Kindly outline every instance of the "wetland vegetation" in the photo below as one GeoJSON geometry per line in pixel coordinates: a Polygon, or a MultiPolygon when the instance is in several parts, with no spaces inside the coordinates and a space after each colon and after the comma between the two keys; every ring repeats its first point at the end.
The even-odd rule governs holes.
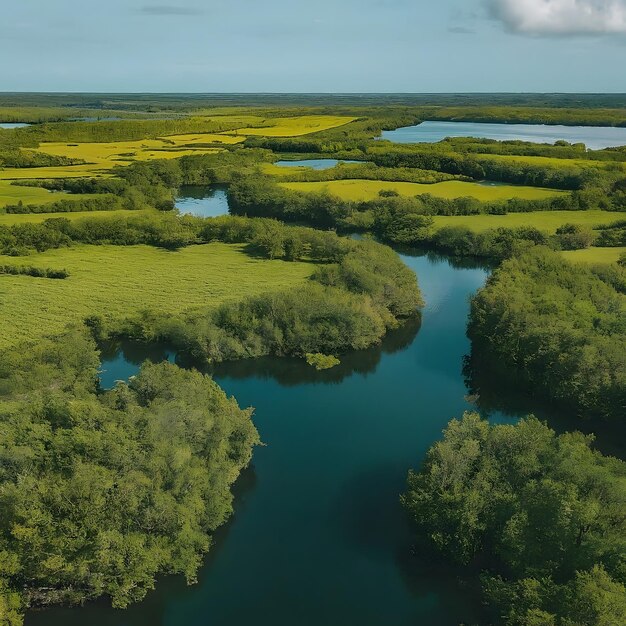
{"type": "MultiPolygon", "coordinates": [[[[122,619],[95,604],[84,609],[29,611],[55,604],[75,605],[104,596],[117,608],[142,599],[162,574],[181,574],[192,583],[217,530],[232,513],[232,485],[253,458],[265,497],[240,544],[251,550],[254,524],[275,534],[277,501],[286,497],[277,474],[299,476],[313,486],[327,457],[327,479],[357,480],[360,471],[378,488],[378,499],[346,504],[349,534],[380,505],[394,519],[378,530],[400,538],[379,544],[365,537],[363,548],[384,551],[371,575],[398,601],[398,625],[417,613],[425,622],[519,624],[618,624],[624,616],[623,463],[594,450],[592,438],[550,429],[596,431],[623,429],[626,406],[626,154],[618,135],[626,123],[626,102],[603,96],[576,107],[564,96],[520,102],[476,99],[462,106],[452,98],[311,99],[274,103],[269,95],[230,100],[141,96],[128,105],[116,96],[96,104],[58,94],[43,102],[34,97],[0,97],[1,119],[28,125],[0,131],[0,622],[67,623],[87,614],[94,624],[119,624],[122,619]],[[434,143],[391,143],[385,134],[426,121],[478,122],[569,126],[552,142],[453,136],[434,143]],[[134,377],[105,391],[97,385],[101,345],[130,340],[175,351],[188,367],[164,363],[145,364],[134,377]],[[472,413],[449,426],[441,442],[433,443],[447,421],[487,399],[499,383],[514,386],[545,424],[511,409],[487,416],[496,427],[472,413]],[[352,443],[348,466],[321,444],[302,447],[327,409],[315,401],[317,393],[338,405],[320,433],[332,440],[334,429],[352,443]],[[419,588],[430,593],[427,561],[416,555],[435,547],[429,563],[455,561],[437,581],[436,606],[414,601],[417,593],[401,580],[419,573],[419,588]],[[253,450],[260,440],[247,405],[264,404],[265,385],[273,386],[263,416],[263,443],[283,442],[276,462],[253,450]],[[421,362],[413,382],[382,367],[384,349],[421,362]],[[305,438],[283,441],[287,422],[297,423],[299,410],[273,380],[297,386],[305,438]],[[452,580],[459,575],[474,590],[483,571],[481,586],[493,613],[484,613],[452,580]],[[403,501],[414,523],[410,533],[398,509],[403,475],[432,446],[422,467],[411,474],[403,501]],[[432,258],[400,255],[383,243],[426,249],[432,258]],[[568,142],[581,124],[587,138],[616,137],[604,144],[568,142]],[[487,281],[484,269],[458,269],[479,262],[495,269],[487,281]],[[229,398],[206,373],[207,367],[235,398],[229,398]],[[296,472],[299,458],[324,453],[296,472]],[[427,284],[424,303],[413,269],[427,284]],[[416,384],[425,399],[404,396],[416,384]],[[402,550],[402,570],[388,551],[402,550]],[[437,269],[434,253],[452,257],[437,269]],[[370,407],[355,401],[354,384],[370,407]],[[367,392],[366,373],[379,402],[367,392]],[[427,415],[427,427],[410,430],[427,415]]],[[[364,553],[344,554],[341,542],[313,534],[309,543],[292,527],[285,529],[309,556],[327,540],[341,567],[358,568],[364,553]]],[[[230,609],[215,596],[234,597],[209,571],[208,610],[244,623],[255,609],[230,609]]],[[[343,618],[388,615],[388,607],[376,593],[357,610],[351,586],[340,603],[343,618]]],[[[257,573],[265,560],[243,556],[234,546],[218,569],[230,581],[247,561],[257,573]]],[[[285,558],[285,576],[291,580],[297,544],[289,540],[271,558],[285,558]]],[[[305,524],[298,503],[285,509],[293,524],[305,524]]],[[[309,614],[319,623],[329,611],[324,602],[309,614]]],[[[295,603],[295,587],[286,584],[286,606],[295,603]]],[[[132,623],[142,623],[142,602],[133,609],[132,623]]],[[[319,585],[322,568],[316,565],[310,585],[319,585]]],[[[324,489],[311,489],[321,504],[324,489]]]]}

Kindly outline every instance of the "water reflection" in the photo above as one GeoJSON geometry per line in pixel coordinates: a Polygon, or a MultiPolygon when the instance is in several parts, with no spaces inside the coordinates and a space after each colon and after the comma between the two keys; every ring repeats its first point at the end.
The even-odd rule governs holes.
{"type": "Polygon", "coordinates": [[[175,207],[183,214],[188,214],[201,217],[217,217],[229,214],[229,208],[227,192],[228,188],[226,185],[216,185],[188,185],[181,187],[175,202],[175,207]]]}

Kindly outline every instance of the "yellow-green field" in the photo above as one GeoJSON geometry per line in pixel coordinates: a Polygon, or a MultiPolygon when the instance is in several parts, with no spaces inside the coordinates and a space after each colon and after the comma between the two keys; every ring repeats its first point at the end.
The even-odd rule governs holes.
{"type": "Polygon", "coordinates": [[[206,134],[198,133],[200,134],[169,135],[163,138],[163,141],[178,146],[193,146],[199,144],[212,144],[216,143],[223,144],[236,144],[245,141],[245,136],[236,136],[225,134],[206,134]]]}
{"type": "Polygon", "coordinates": [[[615,263],[619,260],[621,256],[626,254],[626,247],[589,247],[591,248],[571,251],[563,251],[562,254],[568,261],[593,264],[608,264],[615,263]]]}
{"type": "Polygon", "coordinates": [[[357,118],[345,116],[315,115],[309,115],[305,116],[276,118],[270,118],[264,121],[272,125],[261,128],[242,128],[235,131],[229,131],[223,134],[231,134],[248,136],[249,135],[272,137],[280,137],[299,136],[322,131],[345,125],[355,120],[357,118]]]}
{"type": "Polygon", "coordinates": [[[489,215],[485,214],[465,216],[434,216],[435,227],[439,229],[448,226],[460,226],[467,227],[477,232],[481,232],[490,229],[501,227],[513,228],[523,226],[531,226],[550,234],[554,234],[558,227],[566,223],[594,227],[613,223],[621,219],[622,214],[618,213],[598,210],[590,210],[588,211],[546,211],[526,213],[510,213],[506,215],[489,215]]]}
{"type": "Polygon", "coordinates": [[[313,266],[305,263],[258,259],[245,254],[241,245],[213,244],[185,247],[176,253],[146,246],[79,246],[22,257],[0,256],[0,263],[69,270],[71,276],[62,280],[35,278],[29,276],[0,275],[0,349],[20,341],[60,332],[67,324],[81,320],[91,314],[98,314],[109,320],[123,319],[140,310],[151,310],[174,313],[196,307],[211,307],[222,303],[303,283],[312,274],[313,266]]]}
{"type": "Polygon", "coordinates": [[[291,182],[279,183],[284,187],[292,190],[304,192],[313,192],[326,191],[345,200],[352,201],[363,201],[377,198],[381,190],[392,190],[403,196],[414,196],[424,194],[430,194],[441,198],[452,199],[463,197],[473,197],[482,201],[493,201],[513,198],[532,199],[542,199],[565,193],[549,189],[531,187],[506,185],[490,186],[460,181],[449,181],[432,184],[424,184],[404,182],[393,182],[356,179],[358,180],[341,180],[317,182],[291,182]]]}
{"type": "MultiPolygon", "coordinates": [[[[21,201],[24,205],[35,204],[39,205],[51,203],[59,200],[77,198],[78,196],[66,193],[58,192],[53,193],[41,187],[28,187],[13,185],[8,181],[0,180],[0,208],[9,205],[13,205],[17,204],[21,201]]],[[[92,196],[83,195],[79,197],[94,197],[92,196]]]]}
{"type": "Polygon", "coordinates": [[[111,211],[88,211],[66,212],[44,213],[16,214],[0,214],[0,225],[11,226],[11,225],[29,223],[40,223],[48,219],[61,218],[72,220],[76,220],[84,218],[101,217],[111,217],[145,215],[157,215],[160,213],[155,210],[140,210],[136,211],[122,210],[113,210],[111,211]]]}
{"type": "MultiPolygon", "coordinates": [[[[146,140],[112,142],[98,143],[94,142],[74,143],[52,142],[44,142],[36,149],[40,152],[51,155],[83,160],[95,164],[114,166],[127,164],[133,161],[142,160],[176,158],[193,154],[199,154],[214,153],[220,149],[213,148],[193,148],[185,149],[163,139],[146,139],[146,140]]],[[[69,165],[68,169],[74,167],[69,165]]]]}
{"type": "Polygon", "coordinates": [[[8,168],[0,171],[0,180],[47,179],[93,177],[103,177],[112,176],[109,172],[112,166],[109,162],[108,163],[93,164],[66,166],[58,166],[27,168],[8,168]]]}

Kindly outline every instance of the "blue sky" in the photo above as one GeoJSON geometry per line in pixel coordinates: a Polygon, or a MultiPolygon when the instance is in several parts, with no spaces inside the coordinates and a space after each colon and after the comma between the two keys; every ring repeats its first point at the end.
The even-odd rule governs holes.
{"type": "Polygon", "coordinates": [[[290,0],[5,0],[0,23],[0,91],[347,92],[446,92],[539,91],[626,92],[626,0],[290,0]]]}

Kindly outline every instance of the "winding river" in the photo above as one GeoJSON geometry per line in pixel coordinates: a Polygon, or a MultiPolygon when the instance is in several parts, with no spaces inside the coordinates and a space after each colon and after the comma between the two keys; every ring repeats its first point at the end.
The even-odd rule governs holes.
{"type": "MultiPolygon", "coordinates": [[[[411,532],[398,500],[409,468],[417,466],[450,419],[471,408],[461,365],[471,345],[465,335],[470,296],[483,285],[489,271],[478,266],[459,266],[445,259],[415,253],[401,255],[405,263],[416,272],[427,304],[422,317],[389,334],[380,346],[343,356],[341,366],[319,373],[298,359],[268,358],[224,364],[212,371],[215,380],[243,406],[255,406],[254,420],[266,445],[255,450],[252,464],[235,485],[235,515],[218,533],[195,586],[187,587],[181,577],[163,577],[145,600],[124,611],[111,609],[104,600],[77,609],[59,608],[27,614],[26,626],[313,626],[332,624],[368,626],[456,625],[481,620],[477,596],[423,555],[411,553],[411,532]]],[[[108,387],[134,373],[145,358],[174,360],[176,355],[158,346],[111,345],[103,354],[102,386],[108,387]]],[[[521,415],[499,394],[507,412],[492,411],[490,420],[513,423],[521,415]]]]}
{"type": "MultiPolygon", "coordinates": [[[[398,500],[409,467],[416,466],[450,419],[471,408],[462,374],[462,358],[470,348],[465,333],[469,297],[483,284],[488,272],[480,268],[460,268],[443,259],[403,255],[403,259],[418,275],[427,304],[420,323],[416,321],[390,334],[379,347],[345,356],[338,368],[318,373],[301,360],[268,358],[222,365],[213,372],[216,381],[243,406],[255,406],[255,422],[266,446],[256,449],[252,466],[238,481],[234,518],[220,532],[201,572],[199,584],[188,588],[181,577],[165,577],[145,600],[124,611],[111,609],[102,601],[77,609],[60,608],[28,614],[27,626],[181,626],[218,625],[317,626],[321,624],[398,625],[435,624],[443,626],[474,618],[478,609],[468,592],[426,560],[410,556],[411,536],[398,500]]],[[[104,354],[103,386],[110,386],[115,379],[127,378],[147,355],[156,360],[174,356],[156,347],[150,354],[129,345],[123,351],[104,354]]],[[[514,421],[514,415],[496,414],[497,421],[514,421]]]]}

